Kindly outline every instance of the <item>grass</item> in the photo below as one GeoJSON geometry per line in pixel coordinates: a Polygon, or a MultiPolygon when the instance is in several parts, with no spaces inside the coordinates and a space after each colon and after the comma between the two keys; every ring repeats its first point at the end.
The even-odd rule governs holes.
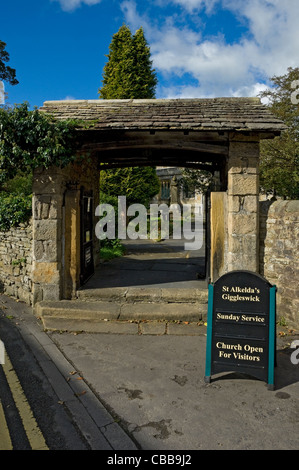
{"type": "Polygon", "coordinates": [[[123,256],[125,252],[125,248],[124,247],[119,241],[120,240],[105,240],[105,244],[104,242],[103,245],[100,250],[100,259],[105,260],[103,261],[108,261],[115,258],[123,256]]]}

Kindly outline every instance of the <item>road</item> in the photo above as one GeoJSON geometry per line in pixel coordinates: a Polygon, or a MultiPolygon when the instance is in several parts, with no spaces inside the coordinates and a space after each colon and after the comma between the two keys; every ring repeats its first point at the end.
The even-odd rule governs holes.
{"type": "Polygon", "coordinates": [[[82,450],[89,449],[89,445],[74,425],[62,403],[56,395],[47,377],[37,362],[35,357],[11,319],[1,316],[0,323],[0,333],[1,339],[5,346],[5,362],[0,368],[0,450],[62,450],[75,449],[82,450]]]}

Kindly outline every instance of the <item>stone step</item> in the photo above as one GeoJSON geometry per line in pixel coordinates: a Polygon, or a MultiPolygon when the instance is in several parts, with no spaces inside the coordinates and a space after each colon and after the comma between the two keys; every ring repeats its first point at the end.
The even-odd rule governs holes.
{"type": "Polygon", "coordinates": [[[208,297],[208,289],[180,288],[182,289],[170,288],[156,288],[122,287],[115,287],[111,288],[81,289],[77,291],[77,296],[79,300],[98,301],[107,301],[134,302],[145,301],[149,302],[178,303],[207,303],[208,297]]]}
{"type": "Polygon", "coordinates": [[[152,332],[154,329],[152,325],[156,325],[156,329],[162,328],[171,323],[199,324],[205,321],[207,314],[207,294],[202,292],[192,293],[184,292],[182,296],[173,289],[165,289],[165,292],[157,292],[157,289],[150,290],[146,289],[133,289],[117,290],[113,289],[109,292],[103,290],[101,300],[90,295],[81,297],[75,300],[47,301],[41,302],[35,306],[35,314],[41,318],[44,328],[48,330],[99,332],[115,332],[119,333],[140,332],[140,324],[151,323],[152,332]]]}

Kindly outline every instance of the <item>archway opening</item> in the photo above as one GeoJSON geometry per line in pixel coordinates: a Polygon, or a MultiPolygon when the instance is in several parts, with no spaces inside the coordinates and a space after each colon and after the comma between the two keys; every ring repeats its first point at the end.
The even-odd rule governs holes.
{"type": "MultiPolygon", "coordinates": [[[[81,231],[81,268],[80,291],[121,287],[165,288],[182,289],[190,288],[206,289],[209,281],[210,249],[210,218],[209,214],[210,198],[209,193],[188,194],[180,181],[183,168],[198,169],[210,172],[213,176],[213,190],[226,190],[225,169],[226,159],[223,145],[217,147],[218,153],[200,151],[183,146],[179,149],[170,147],[162,143],[160,135],[160,146],[149,146],[145,148],[138,146],[97,150],[94,154],[99,171],[114,168],[124,168],[130,166],[155,166],[160,177],[160,191],[152,200],[150,206],[146,208],[147,216],[147,238],[138,235],[134,237],[130,236],[128,226],[136,216],[136,212],[128,218],[128,209],[126,205],[126,230],[120,241],[125,249],[124,255],[106,262],[101,256],[95,261],[88,248],[87,256],[82,250],[82,242],[91,245],[89,237],[91,232],[89,225],[86,226],[87,236],[81,231]],[[151,208],[158,209],[159,230],[162,224],[160,209],[166,206],[170,209],[167,213],[168,232],[165,237],[160,231],[158,237],[152,236],[150,229],[154,215],[151,208]],[[81,273],[87,259],[96,266],[93,272],[81,273]],[[180,234],[174,232],[174,223],[180,218],[180,234]]],[[[81,207],[88,207],[88,186],[80,193],[85,195],[85,202],[81,201],[81,207]]],[[[81,220],[86,221],[86,214],[81,210],[81,220]]],[[[94,225],[98,224],[99,218],[94,220],[94,225]]]]}

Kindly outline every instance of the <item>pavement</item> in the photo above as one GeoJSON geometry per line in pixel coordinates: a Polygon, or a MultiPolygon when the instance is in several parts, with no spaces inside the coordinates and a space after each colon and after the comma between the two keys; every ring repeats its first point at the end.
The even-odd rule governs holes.
{"type": "Polygon", "coordinates": [[[174,334],[168,335],[152,331],[130,334],[129,332],[110,329],[109,333],[100,333],[44,331],[42,321],[34,315],[31,308],[2,294],[0,306],[2,313],[19,329],[51,384],[59,402],[64,404],[73,420],[87,440],[91,449],[121,451],[148,450],[152,451],[247,450],[298,450],[299,408],[299,364],[291,362],[291,342],[299,338],[298,332],[291,331],[287,327],[277,326],[277,364],[275,368],[275,391],[268,390],[267,384],[244,374],[231,373],[217,374],[208,385],[204,380],[206,348],[206,327],[203,323],[194,331],[183,327],[174,334]]]}
{"type": "Polygon", "coordinates": [[[126,240],[122,242],[126,249],[126,253],[124,257],[120,258],[116,258],[108,262],[103,262],[95,274],[82,288],[84,291],[97,288],[120,288],[124,287],[185,289],[196,288],[207,288],[207,282],[202,279],[205,275],[205,254],[204,237],[201,248],[197,250],[184,250],[185,239],[178,240],[168,239],[157,242],[153,240],[126,240]]]}

